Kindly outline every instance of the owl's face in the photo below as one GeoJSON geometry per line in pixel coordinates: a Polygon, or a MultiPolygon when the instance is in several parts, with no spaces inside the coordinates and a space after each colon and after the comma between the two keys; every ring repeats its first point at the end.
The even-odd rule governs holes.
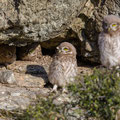
{"type": "Polygon", "coordinates": [[[120,24],[118,23],[109,23],[111,24],[107,23],[104,22],[103,25],[104,30],[108,32],[112,32],[113,31],[114,32],[118,30],[120,26],[120,24]]]}
{"type": "Polygon", "coordinates": [[[61,55],[66,55],[64,54],[69,55],[76,55],[76,50],[73,45],[67,42],[64,42],[60,44],[56,49],[57,49],[57,53],[61,55]]]}
{"type": "Polygon", "coordinates": [[[66,47],[57,47],[58,53],[63,54],[72,54],[72,50],[71,52],[70,48],[66,47]]]}
{"type": "Polygon", "coordinates": [[[103,21],[103,26],[104,32],[110,33],[118,31],[120,28],[120,18],[114,15],[109,15],[105,17],[103,21]]]}

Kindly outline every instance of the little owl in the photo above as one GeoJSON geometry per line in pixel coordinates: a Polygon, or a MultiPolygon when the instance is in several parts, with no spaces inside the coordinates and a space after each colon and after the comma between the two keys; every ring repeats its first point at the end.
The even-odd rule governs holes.
{"type": "Polygon", "coordinates": [[[16,62],[16,47],[15,46],[11,46],[2,44],[0,46],[0,64],[4,64],[5,65],[13,63],[15,60],[16,62]]]}
{"type": "Polygon", "coordinates": [[[103,32],[100,33],[98,42],[100,53],[100,58],[102,65],[108,68],[116,67],[120,65],[120,18],[114,15],[109,15],[105,17],[104,16],[103,25],[103,32]]]}
{"type": "Polygon", "coordinates": [[[76,51],[75,47],[71,44],[67,42],[64,42],[60,44],[57,48],[57,52],[55,56],[54,55],[53,60],[51,64],[49,69],[49,73],[48,77],[50,82],[51,83],[55,86],[53,86],[53,91],[57,91],[57,87],[62,87],[63,89],[63,93],[65,90],[65,86],[72,82],[74,82],[75,77],[77,74],[77,64],[76,55],[76,51]]]}

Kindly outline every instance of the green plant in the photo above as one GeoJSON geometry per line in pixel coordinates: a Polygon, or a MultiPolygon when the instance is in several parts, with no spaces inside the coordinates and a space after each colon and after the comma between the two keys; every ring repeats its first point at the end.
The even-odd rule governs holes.
{"type": "Polygon", "coordinates": [[[52,103],[53,99],[49,97],[48,98],[48,99],[39,98],[38,101],[37,100],[33,106],[32,105],[28,107],[28,109],[23,112],[22,110],[22,114],[18,115],[18,113],[16,110],[16,114],[13,115],[13,118],[16,118],[16,120],[59,120],[57,119],[61,120],[65,120],[64,114],[62,112],[62,107],[64,106],[56,106],[56,105],[52,103]]]}
{"type": "Polygon", "coordinates": [[[114,120],[116,112],[120,106],[120,82],[119,71],[117,70],[109,70],[105,69],[101,71],[102,70],[96,69],[95,69],[92,75],[89,76],[79,77],[77,79],[78,82],[76,84],[68,86],[69,91],[72,92],[73,95],[76,100],[76,104],[80,106],[80,108],[85,109],[86,112],[85,113],[86,117],[92,117],[101,118],[101,120],[114,120]]]}

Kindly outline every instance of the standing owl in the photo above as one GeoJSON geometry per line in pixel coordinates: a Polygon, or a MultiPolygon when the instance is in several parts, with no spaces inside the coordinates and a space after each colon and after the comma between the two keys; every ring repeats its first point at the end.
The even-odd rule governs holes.
{"type": "Polygon", "coordinates": [[[103,25],[103,32],[100,33],[99,37],[98,42],[100,53],[100,58],[102,65],[108,68],[116,67],[116,66],[120,65],[120,18],[114,15],[109,15],[105,17],[104,16],[103,25]]]}
{"type": "Polygon", "coordinates": [[[55,56],[54,57],[49,69],[49,73],[48,77],[50,82],[51,83],[55,86],[53,86],[53,91],[57,91],[57,87],[62,87],[63,89],[63,93],[65,90],[65,86],[70,83],[73,82],[74,82],[75,77],[77,74],[77,64],[76,55],[76,51],[75,47],[71,44],[67,42],[64,42],[60,44],[57,48],[57,52],[55,56]]]}

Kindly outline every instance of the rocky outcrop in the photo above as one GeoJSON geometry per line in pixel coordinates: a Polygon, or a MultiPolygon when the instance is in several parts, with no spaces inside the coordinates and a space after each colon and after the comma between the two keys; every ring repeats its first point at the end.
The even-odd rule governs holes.
{"type": "Polygon", "coordinates": [[[54,38],[56,37],[65,31],[73,19],[74,18],[78,15],[80,11],[86,2],[86,0],[82,1],[84,0],[60,0],[61,1],[55,0],[8,0],[10,1],[4,0],[5,1],[2,0],[0,4],[1,12],[0,10],[1,15],[0,18],[2,22],[0,24],[0,43],[4,43],[3,42],[11,45],[22,46],[22,45],[25,46],[26,44],[24,43],[40,41],[45,41],[51,39],[49,38],[54,38]]]}
{"type": "Polygon", "coordinates": [[[0,3],[0,43],[2,43],[17,46],[19,47],[28,45],[29,44],[35,42],[41,42],[42,47],[50,49],[54,47],[63,41],[69,41],[75,44],[75,45],[78,49],[78,55],[83,57],[89,60],[94,62],[98,62],[99,60],[99,53],[97,43],[98,35],[101,30],[101,22],[104,16],[108,14],[114,14],[119,15],[120,7],[120,1],[118,0],[97,0],[99,1],[91,0],[12,0],[6,1],[8,0],[2,0],[0,3]]]}
{"type": "Polygon", "coordinates": [[[0,83],[7,84],[12,84],[16,83],[16,78],[15,80],[14,73],[12,71],[8,70],[3,70],[5,71],[0,71],[0,83]]]}
{"type": "Polygon", "coordinates": [[[37,95],[42,96],[48,95],[49,91],[47,88],[43,88],[44,86],[48,81],[47,75],[48,71],[48,66],[47,64],[43,66],[42,62],[38,64],[39,63],[27,61],[20,62],[22,61],[17,61],[12,64],[7,66],[7,69],[2,67],[1,69],[0,67],[0,110],[11,110],[22,109],[26,109],[31,102],[35,100],[36,100],[37,96],[36,98],[37,95]]]}
{"type": "Polygon", "coordinates": [[[92,0],[88,0],[84,7],[80,13],[78,17],[77,17],[73,20],[71,25],[70,26],[72,30],[76,33],[79,38],[81,44],[80,51],[80,55],[87,59],[88,60],[95,62],[99,62],[99,53],[97,41],[98,41],[98,36],[99,34],[102,30],[102,21],[104,16],[108,14],[112,14],[119,15],[120,13],[120,1],[118,0],[97,0],[99,1],[92,0]]]}

